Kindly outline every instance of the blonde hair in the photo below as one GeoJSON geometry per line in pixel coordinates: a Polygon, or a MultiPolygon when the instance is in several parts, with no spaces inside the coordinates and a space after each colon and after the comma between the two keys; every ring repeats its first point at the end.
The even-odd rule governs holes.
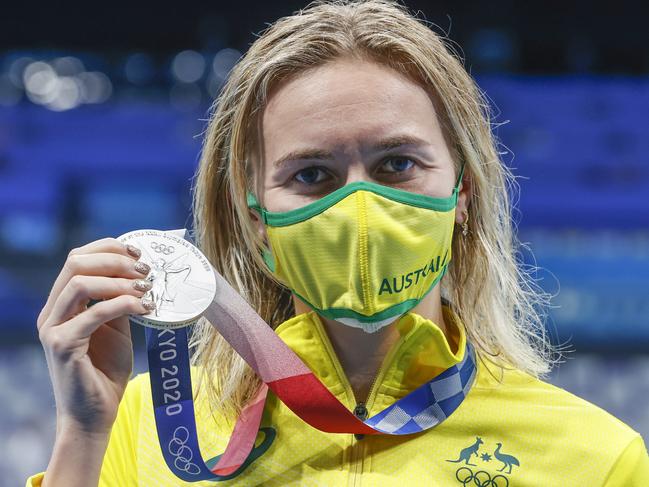
{"type": "MultiPolygon", "coordinates": [[[[500,159],[491,126],[489,105],[449,44],[403,6],[387,0],[315,2],[295,14],[278,20],[261,34],[231,72],[224,87],[212,108],[194,188],[194,226],[196,242],[218,270],[272,328],[294,315],[290,291],[278,283],[268,271],[260,255],[263,244],[250,218],[246,200],[246,190],[254,191],[254,154],[256,124],[271,89],[283,80],[346,55],[374,61],[406,74],[433,94],[449,145],[455,156],[456,172],[464,161],[466,177],[470,178],[468,236],[456,235],[453,241],[453,260],[441,283],[443,295],[461,318],[481,360],[486,359],[501,368],[517,368],[539,378],[550,370],[555,351],[547,338],[541,312],[547,300],[518,260],[519,245],[513,226],[509,191],[515,188],[515,179],[500,159]]],[[[260,380],[205,319],[192,330],[193,364],[201,366],[200,385],[206,385],[211,406],[232,419],[256,391],[260,380]]]]}

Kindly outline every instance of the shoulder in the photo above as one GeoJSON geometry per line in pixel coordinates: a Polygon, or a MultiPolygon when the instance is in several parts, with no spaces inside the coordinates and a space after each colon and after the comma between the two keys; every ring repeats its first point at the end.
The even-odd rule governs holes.
{"type": "Polygon", "coordinates": [[[120,403],[117,420],[122,420],[126,416],[134,418],[140,415],[143,406],[142,402],[151,396],[150,390],[149,373],[142,373],[136,375],[129,381],[125,390],[124,395],[120,403]]]}
{"type": "Polygon", "coordinates": [[[525,417],[532,422],[536,416],[548,420],[552,420],[556,429],[573,432],[577,437],[590,435],[596,432],[606,432],[609,436],[610,441],[620,442],[620,446],[625,446],[639,434],[629,426],[602,408],[568,391],[518,369],[503,369],[488,361],[479,360],[478,373],[474,387],[483,394],[502,400],[513,408],[523,408],[525,417]]]}
{"type": "Polygon", "coordinates": [[[124,396],[124,400],[129,401],[135,401],[141,399],[143,392],[146,392],[150,387],[149,372],[140,373],[132,377],[128,383],[125,392],[124,396]]]}
{"type": "Polygon", "coordinates": [[[478,371],[475,384],[469,394],[474,396],[472,403],[488,424],[499,430],[503,434],[515,438],[528,450],[536,451],[537,456],[551,459],[559,469],[562,464],[567,468],[572,468],[587,459],[589,465],[596,466],[603,478],[629,450],[632,445],[642,445],[642,438],[638,432],[602,408],[557,386],[517,369],[503,369],[486,360],[478,360],[478,371]]]}
{"type": "Polygon", "coordinates": [[[124,438],[126,437],[137,438],[140,429],[141,415],[147,410],[146,403],[148,397],[150,403],[150,390],[148,373],[135,375],[128,383],[119,406],[117,417],[111,435],[111,441],[115,441],[114,438],[124,438]]]}

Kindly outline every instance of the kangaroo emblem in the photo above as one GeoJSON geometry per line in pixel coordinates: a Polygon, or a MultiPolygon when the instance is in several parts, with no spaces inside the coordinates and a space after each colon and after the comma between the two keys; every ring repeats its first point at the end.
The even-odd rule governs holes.
{"type": "MultiPolygon", "coordinates": [[[[465,448],[461,450],[458,460],[445,460],[448,462],[454,463],[458,463],[464,461],[466,465],[477,466],[471,463],[470,462],[471,455],[475,454],[477,458],[479,449],[483,441],[480,437],[476,437],[476,442],[470,446],[465,448]]],[[[518,461],[514,458],[514,459],[518,465],[518,461]]]]}
{"type": "MultiPolygon", "coordinates": [[[[520,466],[520,464],[517,458],[513,456],[508,454],[500,453],[500,449],[502,445],[501,443],[496,443],[498,448],[494,451],[494,455],[496,459],[503,463],[503,467],[498,471],[502,471],[509,466],[507,473],[511,473],[512,467],[513,465],[520,466]]],[[[464,450],[461,452],[464,453],[464,450]]]]}

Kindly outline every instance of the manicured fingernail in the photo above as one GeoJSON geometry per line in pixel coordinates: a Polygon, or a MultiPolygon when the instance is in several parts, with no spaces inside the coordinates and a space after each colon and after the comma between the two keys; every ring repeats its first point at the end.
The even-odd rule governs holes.
{"type": "Polygon", "coordinates": [[[135,263],[134,267],[136,271],[142,274],[147,275],[150,271],[150,266],[145,263],[139,261],[135,263]]]}
{"type": "Polygon", "coordinates": [[[151,289],[152,285],[152,283],[153,282],[145,280],[140,279],[133,281],[133,286],[136,290],[140,291],[145,292],[151,289]]]}
{"type": "Polygon", "coordinates": [[[150,311],[154,310],[155,308],[155,303],[151,300],[147,298],[142,298],[141,300],[143,307],[150,311]]]}
{"type": "Polygon", "coordinates": [[[129,254],[137,259],[141,256],[141,250],[136,247],[130,244],[126,244],[126,249],[129,254]]]}

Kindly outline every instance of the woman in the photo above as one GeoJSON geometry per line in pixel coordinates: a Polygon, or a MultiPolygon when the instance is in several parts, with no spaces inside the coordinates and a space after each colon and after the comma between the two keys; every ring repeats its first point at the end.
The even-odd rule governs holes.
{"type": "MultiPolygon", "coordinates": [[[[486,107],[474,82],[439,37],[400,6],[386,1],[319,3],[275,23],[257,39],[232,72],[213,110],[194,189],[196,242],[214,266],[306,364],[336,398],[360,418],[372,417],[461,362],[473,345],[478,369],[451,415],[413,435],[361,435],[324,433],[306,424],[272,393],[267,399],[257,444],[241,469],[226,482],[238,485],[494,485],[649,485],[649,462],[641,435],[601,409],[541,380],[555,359],[536,309],[545,300],[518,266],[507,189],[512,179],[497,154],[486,107]]],[[[137,249],[106,238],[71,251],[37,323],[48,361],[57,403],[57,437],[47,472],[30,478],[27,485],[180,485],[181,481],[168,469],[158,446],[148,379],[143,374],[128,382],[132,363],[128,314],[147,314],[156,304],[140,298],[150,287],[137,249]],[[100,301],[86,309],[89,299],[100,301]]],[[[204,458],[223,453],[237,417],[259,390],[260,380],[205,319],[193,332],[197,420],[204,458]]]]}

